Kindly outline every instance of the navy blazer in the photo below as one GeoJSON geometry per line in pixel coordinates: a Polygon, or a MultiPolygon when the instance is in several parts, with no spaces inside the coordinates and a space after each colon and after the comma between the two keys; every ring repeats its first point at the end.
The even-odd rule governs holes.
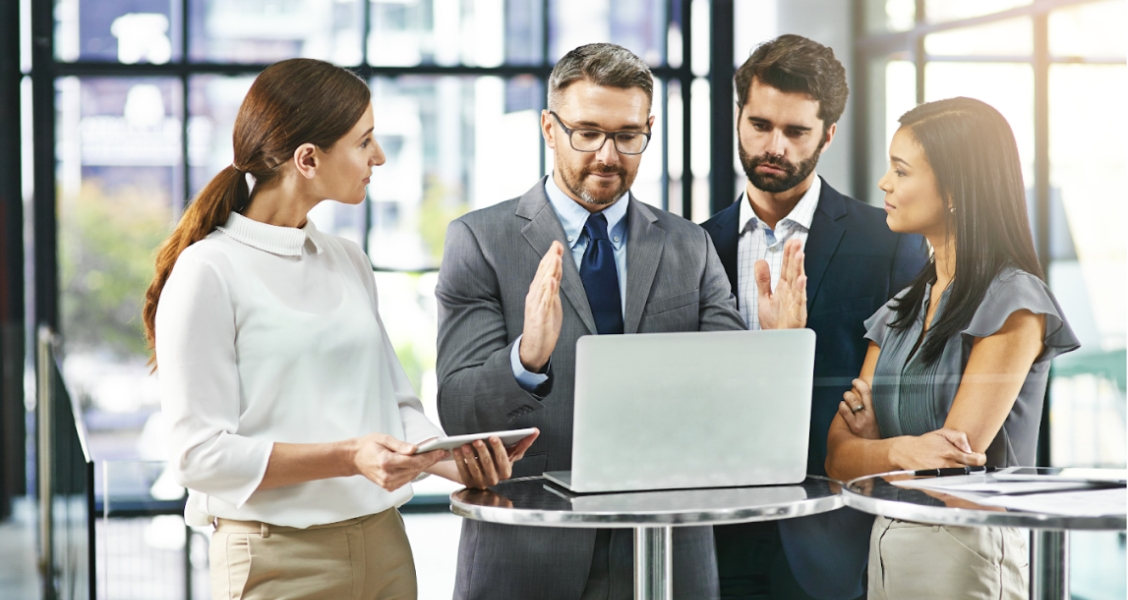
{"type": "MultiPolygon", "coordinates": [[[[805,248],[805,268],[808,279],[808,325],[817,335],[807,473],[825,475],[826,444],[829,427],[844,392],[850,389],[852,380],[858,376],[867,350],[864,322],[917,275],[928,258],[922,236],[893,233],[886,224],[884,211],[838,193],[824,179],[805,248]]],[[[711,237],[737,297],[737,250],[740,204],[736,201],[701,225],[711,237]]]]}
{"type": "MultiPolygon", "coordinates": [[[[844,392],[850,389],[852,380],[859,375],[868,346],[863,322],[913,279],[928,260],[926,246],[921,236],[896,234],[888,229],[884,211],[838,193],[824,180],[805,248],[805,268],[808,279],[808,327],[816,332],[816,344],[807,473],[825,476],[828,431],[844,392]]],[[[779,535],[791,574],[809,596],[824,599],[853,598],[863,593],[862,577],[867,559],[871,516],[847,509],[778,522],[779,535]]],[[[740,204],[736,202],[701,225],[711,237],[738,301],[738,249],[740,204]]],[[[736,540],[757,534],[747,529],[736,538],[718,535],[718,561],[743,554],[736,540]]],[[[749,572],[722,575],[722,590],[727,576],[749,577],[749,572]]],[[[754,565],[745,565],[742,570],[750,572],[754,565]]]]}

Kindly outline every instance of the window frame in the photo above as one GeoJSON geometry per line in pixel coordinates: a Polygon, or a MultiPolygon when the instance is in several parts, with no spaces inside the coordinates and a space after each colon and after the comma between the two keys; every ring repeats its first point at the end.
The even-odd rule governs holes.
{"type": "MultiPolygon", "coordinates": [[[[1049,14],[1057,9],[1095,3],[1103,0],[1033,0],[1030,4],[979,16],[936,23],[927,22],[926,0],[914,0],[915,14],[913,27],[905,31],[873,34],[865,18],[872,15],[872,0],[853,0],[855,42],[854,49],[854,77],[857,97],[869,99],[874,91],[869,69],[871,61],[899,55],[912,62],[915,68],[915,103],[925,103],[926,66],[931,62],[964,62],[1029,64],[1034,73],[1034,159],[1033,180],[1034,202],[1034,244],[1039,261],[1048,278],[1051,259],[1051,200],[1049,132],[1050,127],[1049,82],[1051,66],[1057,64],[1125,64],[1125,56],[1098,57],[1054,56],[1049,53],[1049,14]],[[1027,56],[963,55],[955,56],[927,54],[924,41],[929,34],[978,26],[1021,17],[1031,18],[1034,51],[1027,56]]],[[[854,136],[853,192],[856,198],[868,197],[868,183],[874,163],[884,163],[884,137],[872,136],[871,106],[865,101],[854,103],[851,117],[854,130],[862,133],[854,136]]],[[[1047,385],[1037,449],[1037,466],[1051,466],[1050,393],[1047,385]]]]}

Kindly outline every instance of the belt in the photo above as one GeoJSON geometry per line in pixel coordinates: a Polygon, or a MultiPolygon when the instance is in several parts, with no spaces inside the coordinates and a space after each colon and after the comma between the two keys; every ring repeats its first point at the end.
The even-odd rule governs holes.
{"type": "Polygon", "coordinates": [[[214,531],[228,533],[260,534],[263,538],[267,538],[273,533],[291,533],[356,525],[368,519],[383,515],[393,508],[371,515],[367,515],[333,523],[312,525],[306,528],[302,528],[276,525],[258,521],[244,521],[213,517],[212,522],[214,531]]]}

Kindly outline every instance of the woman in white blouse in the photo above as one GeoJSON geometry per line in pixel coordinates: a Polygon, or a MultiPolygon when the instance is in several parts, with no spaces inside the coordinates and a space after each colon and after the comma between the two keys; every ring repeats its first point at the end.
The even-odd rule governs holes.
{"type": "Polygon", "coordinates": [[[315,230],[306,213],[325,198],[353,205],[362,202],[372,169],[386,160],[373,135],[374,116],[368,86],[352,73],[320,61],[296,58],[270,66],[259,75],[242,104],[234,127],[234,163],[219,173],[196,198],[157,255],[156,276],[146,295],[144,321],[157,364],[163,410],[170,421],[171,470],[190,493],[185,517],[191,525],[215,524],[210,551],[213,598],[416,598],[416,582],[412,556],[397,508],[411,497],[410,482],[424,472],[435,473],[471,487],[486,487],[510,476],[512,461],[519,460],[536,436],[529,437],[507,452],[497,438],[456,449],[451,462],[445,450],[414,455],[415,444],[443,432],[428,420],[395,355],[380,318],[370,263],[356,244],[315,230]]]}

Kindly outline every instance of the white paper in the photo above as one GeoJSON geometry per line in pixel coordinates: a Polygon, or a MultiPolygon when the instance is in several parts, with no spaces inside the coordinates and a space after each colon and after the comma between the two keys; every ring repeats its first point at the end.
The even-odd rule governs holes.
{"type": "Polygon", "coordinates": [[[1122,486],[1109,488],[1105,482],[1079,482],[1077,477],[1055,478],[1051,476],[1043,476],[1037,481],[1029,481],[1024,476],[1016,480],[999,480],[997,474],[971,474],[973,475],[930,478],[890,482],[899,487],[935,491],[985,506],[991,506],[1026,512],[1081,517],[1093,517],[1125,514],[1128,509],[1128,489],[1122,486]]]}
{"type": "Polygon", "coordinates": [[[947,493],[964,492],[971,492],[983,494],[1025,494],[1029,493],[1092,489],[1102,484],[1094,482],[1088,483],[1070,479],[1061,480],[1048,478],[1032,481],[1021,479],[1013,481],[999,480],[995,475],[976,475],[953,476],[897,481],[890,482],[899,487],[914,489],[928,489],[947,493]]]}
{"type": "Polygon", "coordinates": [[[979,504],[997,506],[1025,512],[1085,517],[1124,515],[1128,504],[1128,489],[1121,487],[1092,490],[1012,496],[1008,495],[996,495],[975,501],[979,504]]]}

